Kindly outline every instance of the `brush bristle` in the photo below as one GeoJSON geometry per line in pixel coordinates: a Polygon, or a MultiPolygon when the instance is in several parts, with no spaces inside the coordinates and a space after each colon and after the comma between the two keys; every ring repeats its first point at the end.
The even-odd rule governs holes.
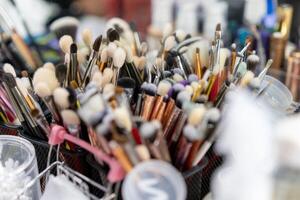
{"type": "Polygon", "coordinates": [[[112,28],[111,28],[107,30],[107,37],[110,42],[114,42],[115,40],[119,41],[120,40],[120,36],[117,30],[116,30],[112,28]]]}
{"type": "Polygon", "coordinates": [[[108,59],[108,54],[107,47],[104,47],[101,52],[100,60],[102,63],[106,63],[108,59]]]}
{"type": "Polygon", "coordinates": [[[136,66],[140,72],[141,71],[144,70],[145,66],[146,66],[147,60],[145,56],[141,56],[139,59],[139,62],[137,66],[136,66]]]}
{"type": "Polygon", "coordinates": [[[124,48],[118,47],[114,53],[113,58],[113,63],[115,67],[120,68],[124,65],[126,57],[126,52],[122,49],[124,48]]]}
{"type": "Polygon", "coordinates": [[[205,107],[202,105],[198,105],[200,106],[196,106],[194,109],[193,108],[189,114],[188,119],[188,124],[195,126],[198,126],[201,122],[203,118],[206,111],[205,107]]]}
{"type": "Polygon", "coordinates": [[[32,90],[31,84],[29,78],[27,77],[22,77],[21,79],[22,83],[27,90],[32,90]]]}
{"type": "Polygon", "coordinates": [[[98,89],[102,88],[102,81],[103,77],[101,72],[99,71],[97,71],[93,74],[92,79],[91,81],[95,83],[96,83],[98,89]]]}
{"type": "Polygon", "coordinates": [[[59,45],[61,49],[64,53],[69,53],[70,51],[70,47],[73,42],[73,40],[71,36],[69,35],[66,35],[62,36],[59,40],[59,45]]]}
{"type": "Polygon", "coordinates": [[[146,42],[142,42],[141,45],[141,51],[144,56],[147,52],[148,50],[148,44],[146,42]]]}
{"type": "Polygon", "coordinates": [[[165,38],[172,34],[173,28],[173,27],[172,23],[168,23],[164,26],[163,31],[163,38],[165,38]]]}
{"type": "Polygon", "coordinates": [[[3,68],[4,72],[9,73],[13,75],[13,77],[16,77],[16,73],[14,68],[11,64],[7,63],[6,62],[3,66],[3,68]]]}
{"type": "Polygon", "coordinates": [[[155,126],[152,126],[154,125],[150,122],[146,122],[142,124],[139,130],[142,137],[146,139],[153,138],[151,137],[155,136],[156,131],[155,126]]]}
{"type": "Polygon", "coordinates": [[[79,22],[76,18],[67,16],[68,17],[63,17],[58,19],[54,21],[50,24],[50,30],[56,34],[57,38],[59,38],[63,35],[70,35],[74,40],[76,37],[76,35],[79,24],[79,22]]]}
{"type": "Polygon", "coordinates": [[[102,35],[98,36],[100,37],[97,37],[93,44],[93,50],[98,52],[100,48],[102,40],[102,35]]]}
{"type": "Polygon", "coordinates": [[[184,79],[180,74],[176,73],[173,75],[173,77],[174,81],[179,82],[184,80],[184,79]]]}
{"type": "Polygon", "coordinates": [[[48,62],[44,64],[43,67],[44,68],[48,69],[52,71],[55,71],[55,67],[53,63],[49,62],[48,62]]]}
{"type": "Polygon", "coordinates": [[[60,88],[55,89],[53,93],[53,98],[56,105],[62,109],[66,109],[69,108],[70,105],[69,100],[69,95],[70,95],[68,91],[64,88],[58,87],[60,88]]]}
{"type": "Polygon", "coordinates": [[[198,76],[195,74],[190,74],[188,77],[188,79],[189,83],[196,82],[198,82],[198,76]]]}
{"type": "Polygon", "coordinates": [[[80,125],[80,120],[76,112],[72,110],[66,109],[68,110],[65,110],[61,111],[61,116],[63,120],[63,123],[67,125],[80,125]]]}
{"type": "Polygon", "coordinates": [[[216,108],[212,108],[208,110],[206,114],[205,114],[209,122],[216,123],[220,120],[221,116],[220,110],[216,108]]]}
{"type": "Polygon", "coordinates": [[[254,77],[255,76],[253,72],[249,71],[247,71],[244,75],[242,79],[241,80],[241,84],[240,82],[241,86],[245,86],[249,84],[250,82],[254,77]]]}
{"type": "Polygon", "coordinates": [[[188,92],[184,90],[180,92],[179,92],[176,99],[176,103],[179,103],[180,107],[186,102],[189,102],[191,99],[191,94],[188,92]]]}
{"type": "Polygon", "coordinates": [[[78,50],[76,43],[72,43],[70,46],[70,53],[72,54],[77,53],[77,48],[78,50]]]}
{"type": "Polygon", "coordinates": [[[177,30],[175,33],[176,36],[179,41],[180,42],[184,41],[186,37],[186,35],[187,35],[185,31],[181,30],[177,30]]]}
{"type": "Polygon", "coordinates": [[[111,82],[113,75],[113,70],[110,68],[105,68],[103,72],[103,78],[102,83],[103,83],[102,87],[103,86],[111,82]]]}
{"type": "Polygon", "coordinates": [[[165,41],[164,48],[166,51],[170,51],[175,45],[176,44],[175,37],[174,36],[171,36],[167,37],[165,41]]]}
{"type": "Polygon", "coordinates": [[[90,124],[91,124],[91,122],[95,121],[94,118],[95,114],[96,114],[103,111],[104,109],[104,107],[103,100],[99,94],[97,94],[92,96],[78,109],[78,113],[80,117],[85,123],[90,124]]]}
{"type": "Polygon", "coordinates": [[[191,125],[189,125],[189,124],[185,126],[183,130],[183,134],[186,138],[189,141],[193,141],[200,140],[201,138],[199,133],[195,127],[191,125]]]}
{"type": "Polygon", "coordinates": [[[157,86],[156,85],[152,83],[148,83],[145,87],[144,90],[146,94],[153,96],[155,96],[157,90],[157,86]]]}
{"type": "Polygon", "coordinates": [[[184,90],[187,91],[191,96],[193,94],[193,90],[192,86],[188,85],[186,85],[184,90]]]}
{"type": "Polygon", "coordinates": [[[115,43],[111,42],[108,44],[107,51],[108,57],[112,58],[114,54],[115,50],[116,52],[117,46],[115,43]]]}
{"type": "Polygon", "coordinates": [[[132,130],[132,124],[130,115],[127,109],[125,108],[127,107],[119,107],[114,110],[114,117],[116,121],[116,123],[120,126],[124,128],[129,132],[133,131],[132,130]]]}
{"type": "Polygon", "coordinates": [[[39,97],[44,98],[50,96],[52,94],[51,91],[46,83],[41,82],[35,85],[34,86],[34,90],[39,97]]]}
{"type": "Polygon", "coordinates": [[[172,86],[171,83],[170,83],[167,81],[163,80],[159,82],[157,89],[157,94],[163,97],[166,95],[167,95],[168,91],[170,90],[172,86]]]}
{"type": "Polygon", "coordinates": [[[117,87],[118,86],[125,88],[134,89],[136,85],[136,82],[131,78],[127,77],[123,77],[119,79],[117,83],[117,87]]]}
{"type": "Polygon", "coordinates": [[[105,98],[108,99],[114,95],[115,93],[115,85],[111,83],[106,84],[103,88],[103,91],[102,91],[105,98]]]}
{"type": "Polygon", "coordinates": [[[86,59],[88,55],[88,49],[84,48],[81,48],[81,50],[80,48],[78,52],[77,50],[77,56],[78,64],[80,65],[86,62],[86,59]]]}
{"type": "Polygon", "coordinates": [[[67,70],[67,66],[64,64],[58,64],[56,67],[55,73],[58,80],[61,84],[64,82],[66,75],[67,70]]]}
{"type": "Polygon", "coordinates": [[[52,91],[56,88],[59,87],[59,83],[56,77],[55,72],[55,71],[50,70],[46,68],[42,67],[43,68],[38,68],[35,72],[33,78],[33,82],[32,80],[33,85],[37,85],[35,84],[42,82],[46,83],[51,91],[52,91]]]}
{"type": "Polygon", "coordinates": [[[82,34],[82,39],[85,45],[90,48],[92,44],[92,40],[93,36],[92,38],[92,33],[91,29],[86,28],[82,31],[81,36],[82,34]]]}
{"type": "Polygon", "coordinates": [[[28,95],[28,93],[27,89],[23,84],[22,80],[20,78],[16,78],[16,82],[17,86],[20,91],[24,96],[28,95]]]}

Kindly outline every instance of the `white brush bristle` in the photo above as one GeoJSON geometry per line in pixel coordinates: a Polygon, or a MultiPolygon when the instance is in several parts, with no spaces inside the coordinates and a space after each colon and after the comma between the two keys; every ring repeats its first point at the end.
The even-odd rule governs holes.
{"type": "Polygon", "coordinates": [[[146,122],[142,124],[140,128],[140,134],[141,134],[143,138],[147,139],[154,136],[156,130],[155,128],[151,122],[146,122]]]}
{"type": "Polygon", "coordinates": [[[115,67],[120,68],[124,65],[126,57],[126,53],[123,48],[119,47],[118,47],[114,53],[113,58],[113,63],[115,67]]]}
{"type": "Polygon", "coordinates": [[[91,48],[92,43],[93,39],[92,33],[91,29],[87,28],[86,28],[82,31],[81,36],[82,34],[82,39],[84,43],[87,47],[91,48]]]}
{"type": "Polygon", "coordinates": [[[65,88],[58,87],[60,88],[56,88],[53,93],[53,98],[55,103],[58,107],[62,109],[66,109],[69,108],[70,104],[69,103],[69,99],[68,99],[70,94],[69,93],[65,88]]]}
{"type": "Polygon", "coordinates": [[[50,25],[50,30],[53,31],[54,31],[61,28],[65,27],[66,25],[71,26],[77,26],[79,25],[79,21],[76,18],[67,16],[65,17],[63,17],[56,20],[50,25]]]}
{"type": "Polygon", "coordinates": [[[157,94],[163,97],[166,95],[172,86],[170,82],[162,80],[162,81],[159,82],[157,89],[157,94]]]}
{"type": "Polygon", "coordinates": [[[186,35],[187,35],[185,31],[181,30],[177,30],[175,33],[177,38],[178,38],[179,42],[181,42],[185,39],[186,35]]]}
{"type": "Polygon", "coordinates": [[[28,93],[27,89],[23,84],[22,80],[20,78],[16,78],[16,82],[17,86],[21,92],[24,96],[28,95],[28,93]]]}
{"type": "Polygon", "coordinates": [[[172,23],[168,23],[164,26],[163,31],[163,38],[165,38],[172,34],[173,30],[173,26],[172,23]]]}
{"type": "Polygon", "coordinates": [[[64,53],[69,53],[70,51],[70,47],[73,42],[73,41],[72,37],[68,35],[66,35],[62,36],[59,40],[59,45],[61,49],[64,53]]]}
{"type": "Polygon", "coordinates": [[[107,47],[104,47],[101,52],[100,60],[102,63],[106,63],[108,59],[108,51],[107,47]]]}
{"type": "Polygon", "coordinates": [[[95,114],[103,111],[104,108],[103,101],[100,95],[98,94],[97,94],[87,99],[89,100],[78,109],[78,113],[81,118],[85,123],[90,124],[94,119],[95,114]]]}
{"type": "Polygon", "coordinates": [[[203,118],[206,111],[205,107],[202,105],[200,105],[191,110],[190,114],[189,112],[188,120],[188,124],[195,126],[195,127],[199,125],[201,122],[203,118]]]}
{"type": "Polygon", "coordinates": [[[16,73],[14,68],[11,64],[7,63],[5,63],[3,67],[4,72],[12,74],[15,78],[16,77],[16,73]]]}
{"type": "Polygon", "coordinates": [[[28,90],[32,90],[31,84],[29,78],[27,77],[22,77],[21,80],[23,84],[24,87],[28,90]]]}
{"type": "Polygon", "coordinates": [[[52,94],[51,91],[46,83],[42,82],[39,82],[41,83],[37,83],[35,86],[34,84],[34,90],[37,95],[42,98],[50,96],[52,94]]]}
{"type": "Polygon", "coordinates": [[[105,98],[105,99],[109,99],[111,97],[115,94],[115,85],[111,83],[106,84],[103,88],[103,91],[102,91],[105,98]]]}
{"type": "Polygon", "coordinates": [[[183,81],[184,79],[180,74],[176,73],[173,75],[173,80],[177,82],[183,81]]]}
{"type": "Polygon", "coordinates": [[[200,135],[196,128],[193,126],[189,124],[185,126],[183,130],[183,134],[187,139],[189,141],[195,141],[201,139],[200,135]]]}
{"type": "Polygon", "coordinates": [[[69,125],[80,125],[80,120],[76,112],[72,110],[69,109],[61,111],[61,116],[63,120],[64,124],[69,125]]]}
{"type": "Polygon", "coordinates": [[[221,116],[220,110],[216,108],[212,108],[207,111],[206,116],[210,121],[214,122],[218,122],[221,116]]]}
{"type": "Polygon", "coordinates": [[[103,78],[102,83],[103,83],[102,87],[103,86],[111,82],[113,75],[113,70],[110,68],[105,68],[103,72],[103,78]]]}
{"type": "Polygon", "coordinates": [[[132,50],[131,49],[127,44],[125,47],[124,45],[124,49],[126,53],[126,62],[131,63],[132,63],[134,59],[133,58],[132,50]]]}
{"type": "Polygon", "coordinates": [[[140,60],[138,56],[133,56],[133,62],[136,67],[140,66],[139,65],[140,60]]]}
{"type": "Polygon", "coordinates": [[[229,49],[225,48],[221,48],[220,51],[220,66],[221,70],[223,70],[225,65],[226,59],[229,58],[229,57],[231,53],[229,49]]]}
{"type": "Polygon", "coordinates": [[[102,87],[102,81],[103,77],[101,72],[99,71],[97,71],[93,74],[92,79],[91,81],[95,83],[97,85],[98,89],[101,89],[102,87]]]}
{"type": "Polygon", "coordinates": [[[132,125],[131,118],[128,111],[126,107],[119,107],[114,110],[114,116],[117,124],[124,128],[129,132],[133,131],[132,130],[132,125]]]}
{"type": "Polygon", "coordinates": [[[174,36],[170,36],[166,38],[164,46],[165,51],[169,51],[176,45],[176,41],[174,36]]]}
{"type": "Polygon", "coordinates": [[[193,90],[192,86],[188,85],[186,85],[184,90],[191,94],[192,95],[193,94],[193,90]]]}
{"type": "Polygon", "coordinates": [[[115,43],[111,42],[108,44],[107,51],[107,53],[108,57],[113,58],[114,54],[115,50],[116,52],[117,46],[115,43]]]}
{"type": "Polygon", "coordinates": [[[145,56],[141,56],[139,59],[139,62],[137,66],[136,67],[141,71],[144,69],[147,63],[147,60],[145,56]]]}
{"type": "Polygon", "coordinates": [[[55,67],[53,63],[49,62],[48,62],[44,64],[43,67],[44,68],[51,70],[55,72],[55,67]]]}
{"type": "Polygon", "coordinates": [[[52,91],[60,85],[56,77],[55,72],[55,71],[50,70],[46,68],[38,68],[35,72],[33,77],[33,81],[32,81],[34,86],[38,83],[43,82],[47,84],[50,90],[51,91],[52,91]]]}
{"type": "Polygon", "coordinates": [[[77,52],[77,60],[79,64],[80,65],[84,63],[85,63],[87,55],[88,55],[88,49],[86,48],[82,48],[78,51],[77,52]]]}
{"type": "Polygon", "coordinates": [[[241,86],[245,86],[249,84],[250,82],[254,77],[255,76],[253,72],[249,71],[247,71],[241,80],[241,86]]]}

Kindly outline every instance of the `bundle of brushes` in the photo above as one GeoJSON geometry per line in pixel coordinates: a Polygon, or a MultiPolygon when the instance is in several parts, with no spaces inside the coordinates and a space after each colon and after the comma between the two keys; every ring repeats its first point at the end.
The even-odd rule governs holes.
{"type": "MultiPolygon", "coordinates": [[[[194,37],[181,31],[166,30],[161,41],[162,47],[157,51],[149,51],[147,43],[140,41],[138,34],[123,20],[114,18],[108,22],[106,35],[98,36],[94,41],[90,30],[86,29],[82,33],[83,45],[78,45],[73,37],[77,25],[73,18],[69,18],[55,24],[54,29],[59,37],[59,44],[64,56],[63,63],[55,65],[47,63],[37,69],[31,79],[25,72],[22,78],[17,77],[12,65],[4,64],[0,77],[2,82],[0,90],[1,118],[4,122],[16,122],[22,125],[28,134],[46,140],[50,136],[52,124],[56,124],[64,127],[67,132],[90,143],[108,155],[115,157],[126,172],[130,172],[135,165],[148,159],[157,159],[172,163],[176,168],[182,171],[188,170],[199,164],[216,137],[215,129],[220,119],[224,96],[231,88],[242,87],[250,89],[258,96],[262,94],[268,86],[260,89],[260,84],[271,64],[271,59],[262,72],[258,73],[256,69],[259,64],[259,57],[249,48],[250,41],[239,51],[234,43],[230,49],[222,47],[222,32],[220,23],[216,27],[215,35],[211,43],[200,37],[194,37]]],[[[64,147],[75,152],[79,147],[67,142],[64,147]]]]}

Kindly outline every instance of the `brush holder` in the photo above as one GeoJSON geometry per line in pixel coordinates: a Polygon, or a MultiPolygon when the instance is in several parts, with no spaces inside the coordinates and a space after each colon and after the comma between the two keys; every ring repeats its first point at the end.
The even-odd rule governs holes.
{"type": "MultiPolygon", "coordinates": [[[[214,172],[222,163],[222,158],[215,153],[215,152],[212,146],[203,159],[200,164],[185,172],[183,172],[183,176],[187,185],[188,194],[187,195],[187,200],[198,200],[203,198],[210,190],[210,185],[211,177],[214,172]]],[[[94,159],[92,155],[88,155],[87,160],[88,164],[91,166],[93,174],[93,180],[96,181],[100,180],[102,185],[107,185],[108,181],[107,182],[106,176],[108,169],[102,166],[94,159]]],[[[118,199],[122,199],[120,192],[118,199]]]]}
{"type": "MultiPolygon", "coordinates": [[[[59,160],[62,161],[71,168],[87,176],[89,176],[89,171],[88,166],[85,160],[87,153],[88,152],[83,151],[83,150],[79,152],[73,152],[66,150],[64,147],[60,146],[59,160]]],[[[50,146],[47,141],[46,141],[30,136],[23,131],[19,131],[18,135],[23,138],[31,142],[35,148],[38,165],[39,172],[42,172],[47,166],[47,160],[50,146]]],[[[56,150],[57,149],[53,148],[51,156],[50,163],[52,163],[56,161],[56,150]]],[[[42,181],[42,188],[44,188],[43,179],[42,181]]]]}

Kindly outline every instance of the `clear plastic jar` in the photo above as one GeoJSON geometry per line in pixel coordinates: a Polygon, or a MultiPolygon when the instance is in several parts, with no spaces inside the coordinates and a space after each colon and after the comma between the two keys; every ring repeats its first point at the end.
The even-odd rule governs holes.
{"type": "Polygon", "coordinates": [[[19,137],[2,135],[0,137],[0,199],[9,200],[15,199],[28,200],[36,200],[40,199],[41,193],[40,184],[38,180],[30,187],[23,193],[22,193],[30,181],[35,178],[38,174],[37,160],[36,159],[35,150],[32,144],[28,141],[19,137]],[[21,192],[23,195],[18,196],[21,192]]]}

